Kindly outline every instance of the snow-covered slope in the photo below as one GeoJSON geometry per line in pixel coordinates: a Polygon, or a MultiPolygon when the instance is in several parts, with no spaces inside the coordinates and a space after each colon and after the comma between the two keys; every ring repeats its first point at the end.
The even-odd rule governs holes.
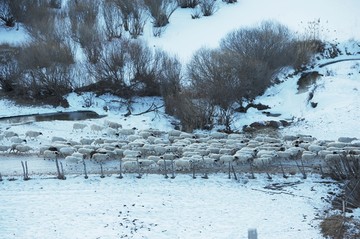
{"type": "MultiPolygon", "coordinates": [[[[219,7],[213,16],[200,18],[195,20],[191,19],[192,9],[177,9],[171,17],[170,22],[161,38],[153,37],[151,23],[147,24],[143,38],[154,48],[160,48],[177,55],[185,65],[194,52],[202,46],[216,47],[222,37],[230,31],[241,27],[252,26],[259,23],[263,20],[276,20],[288,26],[295,31],[301,33],[309,33],[317,31],[322,39],[332,42],[338,42],[349,48],[355,47],[360,48],[356,43],[347,40],[351,38],[360,41],[360,16],[357,11],[360,7],[360,2],[356,0],[337,1],[333,0],[303,1],[271,0],[241,0],[234,4],[226,4],[218,1],[219,7]],[[309,22],[316,20],[321,19],[314,29],[309,30],[309,22]]],[[[317,71],[322,75],[317,82],[312,101],[318,104],[314,109],[308,101],[309,92],[297,93],[297,82],[299,75],[289,78],[282,78],[282,83],[271,88],[262,96],[258,97],[257,102],[271,106],[270,112],[282,114],[275,119],[293,119],[295,123],[281,131],[285,133],[303,133],[310,134],[316,137],[334,139],[340,136],[351,136],[360,138],[360,131],[353,130],[359,127],[358,121],[360,104],[359,95],[360,84],[359,61],[347,61],[312,70],[317,71]]],[[[127,112],[124,107],[115,106],[105,113],[103,107],[108,105],[111,97],[103,96],[90,108],[101,114],[107,114],[110,118],[118,120],[127,126],[140,128],[145,127],[159,128],[165,130],[174,127],[169,123],[175,119],[165,115],[162,108],[154,114],[145,114],[127,119],[121,116],[127,112]]],[[[68,98],[71,106],[69,109],[40,107],[33,108],[16,106],[11,102],[0,100],[0,115],[4,116],[20,114],[47,112],[57,110],[69,110],[84,109],[84,96],[78,96],[71,94],[68,98]]],[[[253,122],[272,119],[251,108],[247,114],[238,114],[234,116],[233,130],[241,130],[243,126],[253,122]]],[[[18,43],[25,40],[24,33],[20,25],[19,31],[0,28],[0,42],[18,43]]],[[[153,101],[161,105],[161,100],[155,98],[145,103],[146,99],[138,99],[139,103],[134,105],[135,108],[142,105],[142,109],[150,107],[153,101]]],[[[353,49],[353,53],[359,53],[351,57],[360,57],[359,50],[353,49]]],[[[350,56],[345,54],[338,59],[350,56]]],[[[141,112],[141,109],[135,109],[134,112],[141,112]]],[[[310,86],[309,90],[314,90],[310,86]]]]}

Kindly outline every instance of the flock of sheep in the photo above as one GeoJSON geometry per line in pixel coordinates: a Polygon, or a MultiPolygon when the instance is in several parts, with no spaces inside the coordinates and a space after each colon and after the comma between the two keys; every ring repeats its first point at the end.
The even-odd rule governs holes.
{"type": "Polygon", "coordinates": [[[324,161],[337,159],[344,156],[360,157],[360,140],[355,138],[342,137],[335,141],[318,140],[308,135],[288,135],[280,137],[259,136],[251,137],[241,134],[228,134],[220,132],[202,133],[188,133],[177,130],[165,132],[154,129],[143,130],[131,129],[125,129],[119,124],[115,122],[105,121],[103,125],[74,122],[72,131],[80,134],[86,130],[92,133],[86,137],[82,137],[77,141],[55,136],[46,142],[42,132],[34,131],[28,131],[21,135],[10,130],[0,131],[0,154],[32,154],[44,159],[56,159],[63,160],[68,164],[75,164],[90,160],[99,164],[112,160],[120,160],[124,172],[135,172],[140,168],[144,169],[161,170],[167,167],[177,171],[190,171],[194,166],[206,168],[210,170],[235,165],[251,165],[257,168],[265,168],[276,162],[290,160],[302,160],[307,162],[317,160],[324,161]],[[37,148],[29,146],[28,140],[40,142],[37,148]]]}

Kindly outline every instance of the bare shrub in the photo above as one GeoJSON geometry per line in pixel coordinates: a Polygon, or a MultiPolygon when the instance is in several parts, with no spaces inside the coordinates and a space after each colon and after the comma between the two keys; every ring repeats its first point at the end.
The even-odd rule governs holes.
{"type": "Polygon", "coordinates": [[[13,47],[7,44],[3,44],[1,45],[0,46],[0,88],[4,93],[14,92],[18,83],[19,76],[20,76],[17,63],[16,58],[19,53],[19,49],[17,47],[13,47]]]}
{"type": "Polygon", "coordinates": [[[197,19],[201,18],[202,14],[201,16],[201,10],[197,7],[196,7],[192,9],[191,18],[193,19],[197,19]]]}
{"type": "Polygon", "coordinates": [[[345,153],[341,155],[339,155],[338,159],[331,160],[327,161],[327,165],[330,171],[330,174],[333,179],[340,180],[348,180],[354,178],[360,178],[360,157],[356,157],[358,156],[350,153],[351,154],[345,153]]]}
{"type": "Polygon", "coordinates": [[[111,44],[104,49],[98,62],[91,68],[91,73],[98,82],[95,89],[88,89],[100,94],[104,93],[107,89],[111,93],[119,96],[126,97],[129,93],[126,85],[125,78],[125,68],[128,60],[127,51],[130,42],[126,40],[122,39],[123,40],[116,41],[111,44]]]}
{"type": "Polygon", "coordinates": [[[120,11],[116,6],[114,2],[110,1],[106,1],[104,4],[103,9],[103,13],[105,25],[105,36],[106,34],[108,40],[111,40],[115,38],[121,38],[123,30],[123,25],[120,11]]]}
{"type": "Polygon", "coordinates": [[[136,39],[139,36],[143,34],[145,23],[146,25],[147,16],[145,10],[142,8],[136,8],[135,10],[130,16],[128,20],[129,32],[132,37],[132,38],[136,39]]]}
{"type": "Polygon", "coordinates": [[[28,1],[18,0],[13,1],[9,1],[9,6],[16,20],[23,23],[28,32],[33,38],[43,40],[46,38],[45,35],[52,35],[53,33],[54,25],[56,14],[50,7],[49,0],[28,1]]]}
{"type": "Polygon", "coordinates": [[[91,35],[97,34],[97,16],[99,9],[99,1],[87,0],[80,1],[68,1],[68,11],[73,39],[78,42],[79,42],[82,47],[85,47],[91,40],[91,35]]]}
{"type": "Polygon", "coordinates": [[[199,4],[200,0],[176,0],[178,1],[178,5],[182,8],[194,8],[199,4]]]}
{"type": "Polygon", "coordinates": [[[178,4],[177,0],[144,0],[145,4],[148,8],[150,12],[153,19],[153,26],[156,27],[162,27],[166,26],[169,22],[170,17],[177,8],[178,4]]]}
{"type": "Polygon", "coordinates": [[[214,113],[214,106],[211,105],[206,101],[200,99],[196,99],[192,92],[188,90],[183,90],[181,93],[174,97],[168,99],[174,101],[171,105],[176,105],[174,115],[181,121],[182,130],[187,132],[191,132],[195,129],[208,129],[206,130],[212,129],[213,125],[214,113]]]}
{"type": "Polygon", "coordinates": [[[0,22],[3,21],[6,27],[14,27],[15,25],[15,18],[11,12],[11,10],[8,4],[8,0],[6,1],[4,0],[4,1],[0,3],[0,22]]]}
{"type": "Polygon", "coordinates": [[[204,17],[205,16],[210,16],[214,14],[217,9],[216,0],[200,0],[199,6],[200,6],[201,11],[204,17]]]}
{"type": "Polygon", "coordinates": [[[227,4],[235,3],[238,1],[236,0],[221,0],[224,2],[229,3],[227,4]]]}
{"type": "Polygon", "coordinates": [[[301,38],[293,42],[292,52],[293,56],[293,61],[292,65],[295,69],[299,69],[309,63],[314,54],[321,52],[324,50],[324,43],[318,40],[312,40],[304,38],[301,38]]]}
{"type": "Polygon", "coordinates": [[[219,106],[226,109],[230,107],[237,97],[237,95],[242,95],[237,91],[238,87],[234,77],[233,70],[228,68],[229,67],[224,56],[221,51],[203,48],[196,52],[188,65],[188,75],[191,80],[191,84],[197,96],[208,100],[211,104],[219,106]]]}
{"type": "Polygon", "coordinates": [[[157,77],[159,80],[161,95],[163,97],[165,104],[165,112],[171,115],[175,115],[177,107],[177,99],[181,93],[182,66],[179,60],[175,57],[171,57],[164,53],[159,53],[161,58],[159,69],[159,72],[157,77]]]}
{"type": "Polygon", "coordinates": [[[104,91],[106,90],[116,95],[127,98],[137,95],[146,96],[160,95],[160,86],[159,81],[157,78],[157,72],[158,62],[156,56],[143,42],[137,41],[131,41],[127,39],[120,39],[122,40],[115,41],[107,47],[104,50],[98,63],[93,66],[92,73],[101,85],[100,89],[104,91]]]}
{"type": "Polygon", "coordinates": [[[121,14],[124,30],[129,32],[133,38],[136,38],[143,33],[144,26],[146,22],[147,18],[145,10],[145,6],[143,0],[107,0],[117,6],[121,13],[121,14]]]}
{"type": "MultiPolygon", "coordinates": [[[[338,180],[344,182],[343,194],[338,200],[346,202],[346,207],[353,208],[360,208],[360,157],[352,151],[348,151],[350,152],[345,152],[336,159],[329,160],[326,162],[330,173],[330,175],[333,179],[338,180]]],[[[336,202],[340,205],[341,205],[341,202],[336,202]]]]}
{"type": "Polygon", "coordinates": [[[61,9],[61,4],[62,0],[49,0],[49,7],[52,8],[57,9],[61,9]]]}
{"type": "Polygon", "coordinates": [[[99,61],[101,50],[102,52],[102,37],[100,33],[98,23],[97,21],[100,1],[86,0],[80,1],[70,1],[68,4],[68,9],[72,35],[73,40],[79,43],[83,50],[88,60],[91,64],[95,64],[99,61]]]}
{"type": "Polygon", "coordinates": [[[18,57],[19,66],[21,77],[17,86],[16,90],[19,94],[18,97],[26,98],[30,99],[43,101],[54,100],[55,104],[60,103],[64,94],[69,93],[72,89],[70,70],[71,66],[74,62],[72,53],[68,46],[58,41],[48,40],[50,41],[45,41],[33,42],[23,47],[18,57]]]}
{"type": "Polygon", "coordinates": [[[333,215],[323,220],[320,225],[321,230],[322,234],[328,238],[337,239],[343,239],[346,230],[346,226],[345,222],[346,218],[345,218],[341,215],[333,215]]]}
{"type": "Polygon", "coordinates": [[[36,5],[37,4],[32,1],[24,0],[5,0],[6,1],[10,9],[10,11],[16,20],[17,22],[21,22],[25,24],[26,24],[28,19],[32,17],[29,16],[32,8],[32,5],[36,5]]]}
{"type": "Polygon", "coordinates": [[[267,88],[276,82],[276,76],[283,67],[297,65],[299,54],[293,34],[288,28],[280,24],[273,22],[264,22],[258,27],[240,29],[230,33],[222,40],[218,49],[201,49],[195,53],[187,67],[188,76],[193,90],[197,99],[205,100],[214,107],[219,107],[216,115],[225,126],[226,130],[230,130],[231,118],[231,112],[235,104],[242,106],[244,100],[251,101],[256,97],[264,93],[267,88]]]}

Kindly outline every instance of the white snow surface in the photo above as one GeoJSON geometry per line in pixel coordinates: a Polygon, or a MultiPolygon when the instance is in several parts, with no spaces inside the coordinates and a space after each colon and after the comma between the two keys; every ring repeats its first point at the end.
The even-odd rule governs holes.
{"type": "MultiPolygon", "coordinates": [[[[331,205],[322,199],[328,197],[326,192],[338,190],[334,184],[322,184],[319,175],[309,175],[306,180],[301,179],[301,175],[295,175],[285,180],[280,175],[274,175],[273,181],[268,181],[264,175],[257,175],[256,180],[249,180],[243,175],[239,181],[230,180],[224,174],[212,174],[208,180],[198,178],[194,180],[188,175],[177,175],[175,180],[165,179],[160,175],[145,175],[140,179],[129,173],[121,180],[112,175],[100,180],[99,175],[92,175],[86,180],[80,175],[67,175],[66,181],[49,179],[48,171],[53,171],[53,165],[41,164],[43,175],[30,175],[32,179],[25,182],[19,177],[21,166],[18,160],[1,158],[0,171],[5,176],[0,185],[0,238],[120,238],[125,235],[129,238],[247,238],[247,229],[257,227],[259,238],[322,238],[319,227],[320,220],[331,205]],[[300,182],[279,191],[263,188],[271,183],[300,182]],[[17,181],[8,181],[13,173],[17,181]]],[[[166,30],[161,38],[153,38],[150,27],[143,37],[153,46],[175,54],[186,64],[194,52],[202,46],[217,47],[220,39],[233,29],[259,24],[263,20],[276,20],[302,33],[309,22],[320,18],[324,32],[322,37],[327,40],[346,41],[352,38],[360,41],[360,0],[319,0],[315,1],[259,0],[240,0],[234,5],[222,4],[214,16],[191,20],[189,9],[179,9],[175,11],[166,30]]],[[[294,120],[295,124],[280,130],[284,134],[309,134],[321,139],[336,139],[341,136],[360,137],[359,125],[360,109],[360,60],[335,63],[316,70],[323,75],[318,81],[313,100],[319,104],[313,109],[307,102],[308,92],[297,93],[297,78],[281,78],[282,83],[270,88],[255,101],[273,107],[268,111],[281,114],[281,118],[294,120]]],[[[127,110],[118,98],[108,95],[92,98],[91,93],[80,95],[73,93],[67,96],[70,108],[44,106],[30,107],[20,106],[11,101],[0,99],[0,117],[27,114],[80,110],[93,110],[107,117],[83,121],[89,125],[93,123],[101,125],[107,120],[119,122],[126,128],[170,130],[175,119],[166,115],[163,108],[151,113],[125,117],[127,110]],[[95,101],[89,108],[84,107],[86,98],[91,98],[95,101]],[[104,110],[105,105],[109,110],[104,110]]],[[[53,135],[75,140],[92,135],[88,128],[81,133],[71,131],[73,122],[57,120],[52,122],[32,122],[24,124],[0,124],[0,131],[12,130],[23,135],[29,129],[43,132],[42,140],[50,140],[53,135]]],[[[233,128],[239,130],[244,126],[253,122],[272,119],[251,108],[248,113],[235,115],[233,128]]],[[[19,31],[0,28],[0,43],[19,44],[27,40],[20,25],[19,31]]],[[[149,108],[153,103],[158,106],[164,104],[160,98],[135,99],[132,113],[140,113],[149,108]]],[[[30,171],[40,169],[30,163],[30,171]]],[[[358,209],[353,215],[360,218],[358,209]]]]}
{"type": "Polygon", "coordinates": [[[201,178],[193,179],[188,175],[179,175],[174,179],[165,179],[159,175],[148,175],[139,180],[133,175],[127,175],[121,180],[114,176],[100,179],[98,175],[90,175],[89,179],[73,176],[64,181],[37,177],[25,182],[21,180],[11,182],[5,181],[0,183],[1,192],[0,203],[1,218],[0,223],[0,238],[123,238],[156,238],[207,238],[228,239],[247,238],[247,229],[257,228],[259,238],[322,238],[319,231],[319,217],[329,205],[321,199],[328,190],[336,190],[334,186],[318,183],[322,180],[315,175],[303,181],[299,176],[294,176],[286,180],[286,184],[292,182],[296,185],[285,187],[280,192],[263,188],[269,184],[285,182],[282,177],[276,175],[271,182],[262,176],[250,181],[244,178],[239,182],[227,179],[226,174],[216,174],[206,180],[201,178]]]}

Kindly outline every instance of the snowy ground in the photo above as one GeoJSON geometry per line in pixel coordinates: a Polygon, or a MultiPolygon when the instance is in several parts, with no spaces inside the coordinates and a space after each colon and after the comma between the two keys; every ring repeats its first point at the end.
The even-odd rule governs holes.
{"type": "Polygon", "coordinates": [[[159,175],[147,175],[140,179],[135,178],[135,175],[127,175],[121,180],[113,176],[100,179],[98,175],[91,175],[87,180],[79,176],[69,176],[66,181],[36,177],[28,181],[4,181],[0,183],[1,194],[0,199],[0,238],[148,238],[222,238],[226,239],[247,238],[247,229],[256,227],[260,238],[322,238],[318,226],[325,210],[329,208],[327,193],[331,191],[336,192],[336,187],[332,184],[322,184],[319,176],[314,175],[303,181],[299,174],[286,179],[276,175],[271,182],[259,174],[255,180],[249,180],[244,176],[238,181],[228,179],[226,174],[215,174],[206,180],[201,178],[193,179],[188,175],[179,175],[174,179],[166,179],[159,175]],[[285,184],[283,188],[274,191],[268,187],[277,184],[285,184]]]}
{"type": "MultiPolygon", "coordinates": [[[[338,191],[333,184],[321,184],[319,175],[311,175],[304,181],[298,174],[287,179],[275,175],[272,181],[268,181],[264,175],[257,175],[257,179],[249,180],[243,175],[239,182],[229,179],[224,174],[212,174],[208,180],[198,178],[194,180],[188,175],[178,175],[175,180],[165,179],[160,175],[146,175],[137,180],[134,175],[126,175],[121,181],[113,175],[102,179],[97,175],[92,175],[86,180],[80,175],[68,175],[65,181],[46,179],[54,169],[54,163],[31,161],[30,172],[34,170],[37,174],[30,174],[31,180],[25,182],[20,178],[21,168],[19,161],[0,156],[0,172],[5,176],[0,185],[0,238],[119,238],[126,235],[131,238],[247,238],[247,229],[256,227],[260,238],[322,238],[318,226],[330,204],[321,198],[328,199],[328,191],[338,191]],[[300,182],[276,191],[264,188],[272,183],[300,182]],[[7,181],[14,176],[17,181],[7,181]]],[[[331,41],[345,41],[351,38],[359,39],[360,16],[358,12],[360,2],[356,0],[338,1],[334,0],[300,1],[296,3],[284,0],[240,0],[236,5],[223,5],[212,17],[195,20],[190,19],[191,10],[178,9],[170,20],[170,24],[161,38],[152,38],[151,28],[147,28],[144,38],[148,38],[149,44],[176,54],[183,62],[187,62],[195,50],[203,46],[216,47],[220,39],[232,29],[257,24],[263,20],[275,19],[300,32],[306,28],[307,22],[321,19],[322,38],[331,41]]],[[[360,138],[359,123],[360,101],[359,60],[339,63],[316,69],[324,76],[319,79],[313,100],[319,103],[316,109],[311,108],[307,102],[308,92],[297,94],[296,78],[290,78],[270,89],[255,101],[270,105],[272,113],[281,113],[283,118],[296,120],[295,124],[280,131],[284,134],[309,134],[321,139],[337,139],[340,135],[360,138]]],[[[85,96],[70,94],[67,98],[71,108],[33,107],[18,106],[11,102],[0,98],[0,116],[90,109],[108,117],[94,120],[85,120],[87,124],[95,123],[102,124],[107,120],[119,122],[126,128],[134,127],[141,129],[154,128],[167,131],[173,128],[173,118],[163,114],[163,107],[159,111],[137,116],[124,117],[126,108],[112,100],[119,100],[109,95],[94,99],[94,104],[88,108],[83,108],[85,96]],[[103,106],[109,107],[109,111],[104,111],[103,106]]],[[[50,141],[52,136],[59,136],[74,140],[95,136],[87,129],[81,134],[72,131],[73,122],[63,121],[22,123],[20,124],[0,124],[0,131],[11,130],[18,132],[23,136],[27,130],[37,130],[43,132],[42,139],[50,141]]],[[[254,110],[245,115],[238,115],[233,126],[235,130],[251,122],[272,119],[254,110]]],[[[19,31],[0,28],[0,43],[9,42],[17,44],[25,40],[21,25],[19,31]]],[[[161,98],[149,99],[135,99],[134,113],[144,112],[154,101],[157,105],[162,105],[161,98]]],[[[360,218],[360,211],[356,210],[355,217],[360,218]]]]}

